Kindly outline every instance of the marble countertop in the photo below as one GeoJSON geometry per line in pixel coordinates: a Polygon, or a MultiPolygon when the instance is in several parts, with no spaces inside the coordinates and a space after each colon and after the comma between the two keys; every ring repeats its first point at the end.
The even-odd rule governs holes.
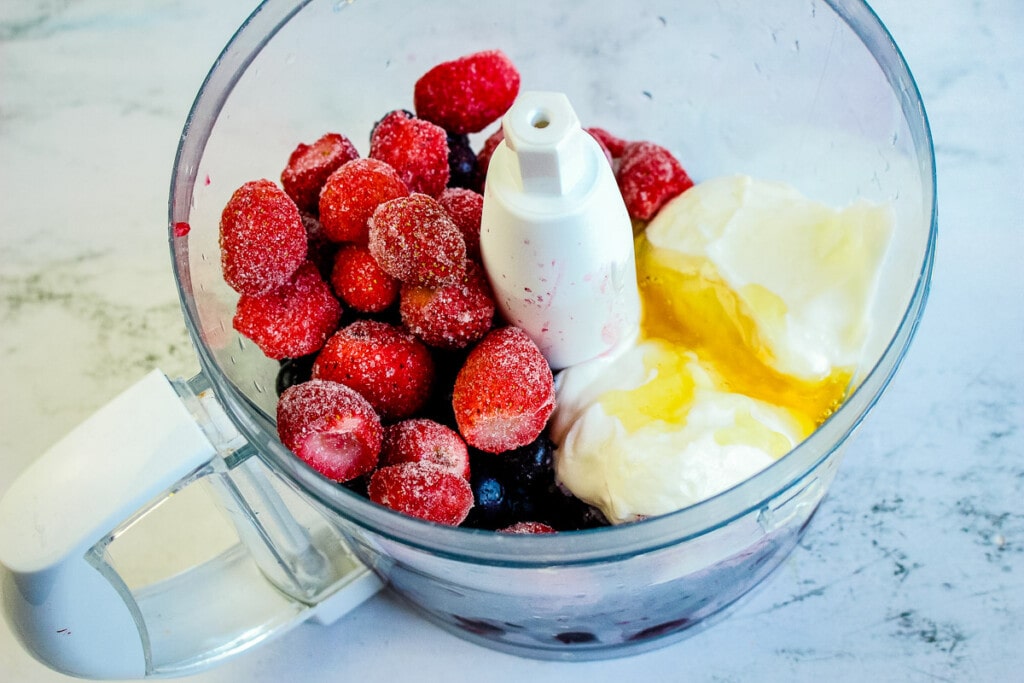
{"type": "MultiPolygon", "coordinates": [[[[917,78],[931,120],[937,153],[940,233],[931,299],[914,344],[894,382],[859,434],[819,514],[800,545],[770,580],[726,620],[675,645],[629,659],[579,665],[522,660],[470,645],[424,622],[386,594],[379,594],[331,627],[305,625],[189,681],[473,680],[550,681],[688,680],[981,681],[1018,680],[1024,664],[1024,412],[1023,307],[1024,199],[1024,81],[1024,6],[1010,0],[943,1],[876,0],[872,5],[890,29],[917,78]]],[[[150,0],[143,4],[104,0],[6,1],[0,8],[0,351],[0,492],[45,448],[153,366],[172,376],[191,376],[198,368],[183,326],[163,235],[168,180],[177,140],[192,99],[216,54],[255,4],[251,1],[150,0]]],[[[19,648],[7,625],[0,622],[0,681],[34,682],[72,680],[43,667],[19,648]]]]}

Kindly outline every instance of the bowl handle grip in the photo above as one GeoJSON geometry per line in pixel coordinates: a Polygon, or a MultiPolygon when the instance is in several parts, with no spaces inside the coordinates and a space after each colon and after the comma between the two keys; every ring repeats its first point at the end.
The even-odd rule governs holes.
{"type": "MultiPolygon", "coordinates": [[[[242,543],[178,575],[138,588],[127,585],[107,550],[117,537],[154,507],[187,486],[209,477],[237,492],[221,454],[225,449],[200,426],[202,406],[183,384],[173,383],[156,370],[115,398],[52,447],[19,476],[0,501],[0,587],[5,615],[24,647],[47,666],[74,676],[104,679],[163,677],[193,673],[314,616],[330,622],[377,591],[380,581],[353,557],[341,564],[320,541],[307,547],[320,561],[322,586],[303,596],[271,582],[253,557],[260,555],[242,543]]],[[[245,496],[235,496],[236,528],[248,544],[254,536],[269,546],[261,551],[279,564],[284,561],[265,529],[246,533],[236,518],[251,519],[245,496]]],[[[266,480],[255,485],[263,499],[276,491],[266,480]]],[[[291,532],[290,545],[295,546],[296,520],[278,519],[291,532]]],[[[272,514],[289,516],[287,505],[277,504],[272,514]]],[[[246,476],[250,489],[259,475],[249,471],[246,476]]]]}

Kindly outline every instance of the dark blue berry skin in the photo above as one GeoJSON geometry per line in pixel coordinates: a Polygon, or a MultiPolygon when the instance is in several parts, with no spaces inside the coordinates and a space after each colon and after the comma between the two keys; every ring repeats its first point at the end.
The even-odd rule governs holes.
{"type": "Polygon", "coordinates": [[[543,434],[531,444],[509,452],[496,455],[470,449],[471,486],[474,492],[475,504],[463,526],[486,529],[500,529],[522,521],[543,522],[559,530],[573,530],[608,524],[596,510],[562,491],[556,483],[553,467],[554,444],[543,434]]]}
{"type": "Polygon", "coordinates": [[[278,396],[291,386],[308,381],[311,377],[313,364],[316,358],[316,354],[306,356],[292,359],[283,359],[280,363],[280,367],[276,377],[275,388],[278,396]]]}
{"type": "Polygon", "coordinates": [[[434,420],[458,432],[458,429],[452,406],[453,393],[455,380],[459,371],[464,364],[468,351],[464,350],[447,351],[439,349],[432,349],[435,372],[431,395],[420,416],[434,420]]]}
{"type": "Polygon", "coordinates": [[[500,469],[496,463],[490,463],[485,454],[471,450],[470,457],[470,482],[474,497],[474,505],[463,524],[467,527],[495,530],[509,525],[508,521],[512,516],[507,503],[508,496],[500,469]]]}
{"type": "Polygon", "coordinates": [[[370,476],[368,475],[364,475],[348,481],[337,484],[339,487],[347,489],[365,498],[368,498],[368,487],[370,476]]]}
{"type": "Polygon", "coordinates": [[[557,529],[564,530],[579,530],[609,526],[609,522],[600,511],[577,498],[563,491],[556,486],[549,499],[549,519],[548,524],[557,529]]]}
{"type": "Polygon", "coordinates": [[[450,176],[448,187],[470,189],[476,191],[479,185],[477,156],[472,150],[468,135],[449,133],[447,138],[449,151],[448,157],[450,176]]]}
{"type": "Polygon", "coordinates": [[[597,636],[593,633],[582,631],[571,631],[569,632],[565,632],[555,635],[555,639],[567,645],[587,643],[593,642],[597,640],[597,636]]]}

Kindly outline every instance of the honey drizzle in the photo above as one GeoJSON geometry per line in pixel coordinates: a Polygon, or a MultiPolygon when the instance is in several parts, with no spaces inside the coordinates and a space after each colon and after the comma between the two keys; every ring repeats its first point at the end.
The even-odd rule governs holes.
{"type": "Polygon", "coordinates": [[[618,417],[629,432],[656,421],[682,426],[693,400],[695,385],[685,350],[695,352],[723,390],[744,395],[787,409],[799,420],[806,436],[828,418],[844,400],[852,378],[852,371],[839,368],[820,380],[801,379],[777,370],[770,350],[760,337],[757,324],[743,301],[722,279],[710,261],[654,247],[641,232],[636,239],[638,280],[642,310],[641,336],[648,341],[662,341],[657,352],[645,359],[654,378],[636,389],[611,391],[602,396],[601,403],[607,413],[618,417]]]}

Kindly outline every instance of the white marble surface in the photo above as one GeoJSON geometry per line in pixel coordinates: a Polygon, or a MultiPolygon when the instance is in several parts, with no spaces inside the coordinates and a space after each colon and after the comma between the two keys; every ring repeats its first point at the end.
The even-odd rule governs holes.
{"type": "MultiPolygon", "coordinates": [[[[895,36],[919,82],[933,126],[939,173],[940,236],[931,302],[902,370],[858,437],[829,496],[802,543],[770,581],[727,620],[676,645],[627,660],[573,665],[522,660],[476,648],[427,624],[382,594],[330,628],[305,625],[192,681],[478,680],[538,681],[670,680],[1019,681],[1024,662],[1024,449],[1022,395],[1024,204],[1024,82],[1024,5],[1013,0],[877,0],[872,4],[895,36]]],[[[5,0],[0,7],[0,349],[0,492],[43,449],[152,366],[186,377],[197,369],[180,317],[163,232],[168,181],[177,139],[189,105],[215,55],[254,4],[250,1],[5,0]]],[[[67,681],[20,650],[6,625],[0,625],[0,681],[67,681]]]]}

